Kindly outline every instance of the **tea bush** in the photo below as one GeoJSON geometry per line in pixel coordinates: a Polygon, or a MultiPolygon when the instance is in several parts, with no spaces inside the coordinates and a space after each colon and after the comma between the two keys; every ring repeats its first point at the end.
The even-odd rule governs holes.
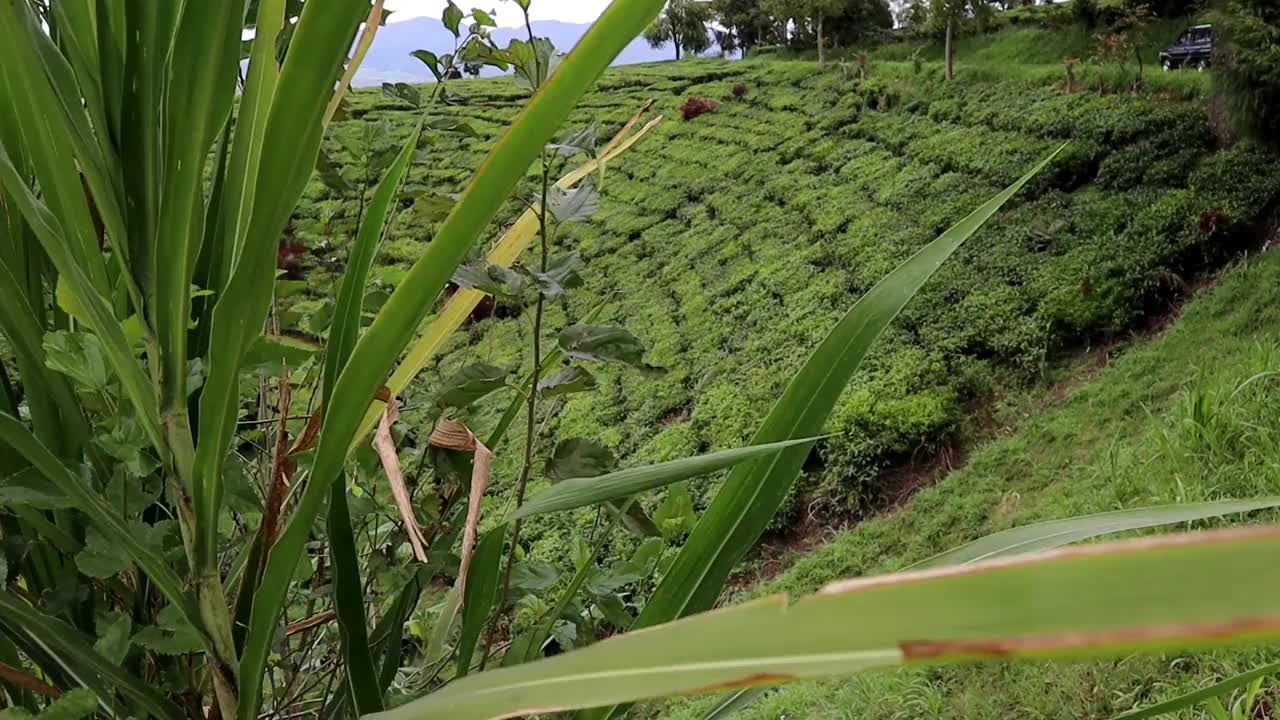
{"type": "MultiPolygon", "coordinates": [[[[622,323],[646,343],[648,362],[667,369],[660,377],[602,370],[599,392],[570,396],[543,432],[554,438],[588,437],[602,442],[624,461],[657,460],[744,442],[785,382],[845,309],[897,264],[1017,177],[1065,139],[1074,143],[1054,166],[953,259],[905,312],[842,399],[797,495],[832,508],[859,509],[875,494],[883,471],[953,432],[969,408],[1002,384],[1034,381],[1044,364],[1082,340],[1125,332],[1180,292],[1180,283],[1225,261],[1252,238],[1251,228],[1271,211],[1280,183],[1275,157],[1253,145],[1215,151],[1200,102],[1077,93],[1021,82],[943,82],[882,72],[864,82],[814,74],[808,64],[766,60],[637,66],[612,70],[576,114],[579,125],[595,122],[606,138],[649,97],[670,117],[689,96],[732,99],[739,84],[752,90],[695,123],[669,122],[604,174],[600,212],[590,222],[567,227],[560,243],[583,254],[585,285],[567,305],[550,308],[556,328],[602,305],[601,320],[622,323]],[[1216,209],[1228,220],[1205,233],[1199,219],[1216,209]]],[[[442,193],[454,190],[517,107],[509,80],[456,82],[465,103],[454,108],[479,135],[455,149],[426,148],[408,183],[442,193]]],[[[452,344],[495,364],[515,364],[529,340],[530,321],[501,314],[476,322],[452,344]]],[[[433,221],[405,211],[382,255],[390,267],[405,264],[432,238],[433,221]]],[[[563,557],[584,515],[532,520],[528,530],[536,554],[563,557]]],[[[323,214],[336,229],[352,226],[356,202],[332,203],[317,183],[297,232],[312,238],[323,214]]],[[[352,117],[388,122],[394,137],[414,116],[383,95],[356,93],[352,117]]],[[[353,143],[341,141],[361,124],[345,122],[327,147],[346,173],[362,162],[353,143]]],[[[518,448],[500,448],[494,467],[499,503],[514,472],[518,448]]],[[[469,420],[479,435],[496,421],[507,399],[481,406],[469,420]]],[[[457,370],[463,354],[445,355],[431,372],[437,380],[457,370]]],[[[424,415],[405,413],[409,436],[426,433],[424,415]]],[[[695,507],[705,503],[709,484],[692,487],[695,507]]],[[[312,300],[325,296],[323,281],[313,281],[312,300]]],[[[343,233],[329,233],[337,258],[343,233]]]]}

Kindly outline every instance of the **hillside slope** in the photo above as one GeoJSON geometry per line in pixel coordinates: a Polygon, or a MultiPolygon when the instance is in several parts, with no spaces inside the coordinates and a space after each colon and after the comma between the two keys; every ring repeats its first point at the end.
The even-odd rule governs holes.
{"type": "MultiPolygon", "coordinates": [[[[801,362],[852,302],[900,262],[1068,140],[1064,154],[962,250],[896,321],[843,396],[793,498],[773,525],[780,536],[824,518],[864,517],[903,497],[894,468],[991,434],[991,416],[1012,429],[1036,420],[1037,407],[1018,415],[1016,398],[1035,396],[1083,346],[1123,337],[1171,309],[1201,278],[1259,242],[1280,193],[1280,163],[1251,144],[1220,150],[1208,128],[1199,79],[1170,78],[1165,85],[1193,90],[1140,96],[1061,91],[1049,66],[1009,79],[981,64],[961,65],[961,81],[943,83],[936,62],[874,61],[865,80],[846,67],[819,76],[811,63],[763,58],[741,62],[701,61],[614,68],[582,103],[565,134],[593,122],[607,138],[650,97],[667,119],[651,136],[607,169],[598,212],[588,222],[565,226],[555,244],[584,256],[584,286],[549,308],[544,348],[559,329],[601,307],[600,320],[624,325],[647,345],[646,362],[667,369],[660,377],[608,366],[598,371],[599,389],[550,402],[530,491],[543,487],[542,461],[560,439],[588,438],[606,445],[624,464],[661,460],[743,444],[801,362]],[[685,122],[676,109],[692,95],[720,99],[718,110],[685,122]]],[[[433,222],[409,210],[413,197],[458,192],[526,96],[508,78],[454,83],[465,103],[432,113],[466,121],[478,137],[428,133],[408,180],[403,207],[383,248],[367,304],[374,307],[432,239],[433,222]]],[[[784,584],[809,589],[825,578],[890,567],[869,558],[907,562],[909,548],[943,546],[999,524],[1032,518],[1004,508],[1025,492],[1015,476],[974,471],[982,490],[924,494],[886,544],[911,543],[897,555],[874,543],[865,557],[856,548],[892,520],[879,521],[795,567],[784,584]]],[[[295,295],[282,301],[281,326],[305,330],[320,325],[361,206],[357,191],[336,192],[315,181],[292,228],[288,254],[304,256],[295,295]]],[[[426,442],[435,388],[465,365],[479,361],[527,372],[532,315],[500,304],[468,325],[404,398],[399,445],[410,456],[426,442]]],[[[338,170],[358,187],[409,131],[415,112],[378,92],[356,92],[348,120],[335,124],[325,148],[338,170]]],[[[526,553],[561,583],[594,513],[584,511],[535,518],[525,528],[526,553]]],[[[497,449],[486,517],[492,523],[510,503],[524,443],[514,438],[497,449]]],[[[843,686],[779,695],[763,708],[798,708],[808,718],[837,714],[824,698],[858,692],[843,686]]],[[[483,437],[513,396],[506,389],[479,406],[466,420],[483,437]]],[[[575,614],[576,638],[588,639],[627,625],[616,613],[610,619],[575,614]]],[[[1161,498],[1159,487],[1119,484],[1111,505],[1161,498]]],[[[652,577],[621,584],[626,616],[638,612],[652,577]]],[[[683,507],[682,487],[641,499],[648,511],[683,507]]],[[[690,516],[706,506],[717,479],[692,482],[690,516]]],[[[620,532],[609,541],[608,558],[627,558],[638,541],[620,532]]],[[[529,594],[517,618],[539,617],[546,603],[529,594]]],[[[678,521],[661,550],[669,558],[681,541],[678,521]]],[[[1034,480],[1046,485],[1065,460],[1058,458],[1034,480]]],[[[514,220],[524,205],[513,199],[497,226],[514,220]]],[[[891,716],[910,706],[898,697],[880,708],[891,716]]],[[[432,519],[431,492],[422,492],[420,513],[432,519]]],[[[382,482],[374,472],[354,482],[375,488],[382,482]]],[[[979,675],[938,675],[948,684],[979,675]]],[[[1165,374],[1166,389],[1185,378],[1165,374]]]]}
{"type": "MultiPolygon", "coordinates": [[[[1280,254],[1274,252],[1239,265],[1187,309],[1167,333],[1113,359],[1099,375],[1073,389],[1048,413],[1038,404],[1008,409],[1027,427],[974,452],[967,467],[916,495],[906,509],[863,523],[796,563],[786,574],[755,592],[807,593],[834,579],[892,571],[992,532],[1036,521],[1148,505],[1274,495],[1280,492],[1280,407],[1275,402],[1276,370],[1280,365],[1280,254]]],[[[1132,708],[1165,700],[1280,657],[1273,649],[1123,658],[1108,662],[1045,664],[994,664],[962,669],[918,670],[791,686],[776,692],[739,716],[745,720],[787,718],[944,718],[959,720],[1031,718],[1106,718],[1132,708]]],[[[1195,528],[1277,520],[1273,512],[1191,526],[1195,528]]],[[[663,711],[662,717],[697,719],[697,708],[685,705],[663,711]]],[[[1187,588],[1187,592],[1213,592],[1208,588],[1187,588]]]]}
{"type": "MultiPolygon", "coordinates": [[[[584,254],[586,287],[550,324],[555,327],[604,301],[604,320],[622,322],[649,346],[648,362],[669,369],[661,378],[605,371],[599,392],[571,397],[550,425],[554,437],[593,437],[625,458],[655,460],[737,445],[749,435],[788,377],[849,304],[901,260],[1006,185],[1066,139],[1072,144],[1057,163],[953,260],[898,321],[838,405],[816,467],[801,487],[808,500],[838,510],[857,509],[875,494],[879,473],[956,430],[970,406],[1004,386],[1033,380],[1049,361],[1082,340],[1124,332],[1179,293],[1198,271],[1216,266],[1254,241],[1252,226],[1270,209],[1279,186],[1273,157],[1247,145],[1216,152],[1199,103],[1075,93],[1019,82],[939,83],[887,62],[866,82],[815,73],[807,63],[700,61],[612,70],[576,114],[577,123],[597,122],[606,137],[649,96],[668,117],[687,96],[726,98],[719,110],[688,122],[672,116],[646,141],[608,171],[600,211],[589,224],[568,226],[561,246],[584,254]],[[737,82],[747,85],[747,99],[733,101],[729,91],[737,82]]],[[[457,191],[522,96],[504,79],[457,84],[469,103],[456,109],[484,138],[476,140],[435,139],[423,152],[429,161],[412,172],[410,190],[457,191]]],[[[482,321],[454,341],[496,364],[521,365],[529,339],[527,317],[482,321]]],[[[339,236],[354,222],[355,202],[333,202],[318,183],[311,188],[313,218],[299,219],[297,238],[320,254],[332,254],[321,231],[339,236]]],[[[337,135],[365,133],[370,121],[389,123],[393,140],[412,116],[377,94],[360,94],[354,120],[338,125],[337,135]]],[[[405,265],[419,255],[432,230],[405,214],[384,249],[383,262],[405,265]]],[[[468,355],[455,352],[434,370],[436,380],[455,371],[468,355]]],[[[338,160],[355,164],[347,143],[329,147],[338,160]]],[[[496,418],[484,413],[472,421],[481,428],[496,418]]]]}

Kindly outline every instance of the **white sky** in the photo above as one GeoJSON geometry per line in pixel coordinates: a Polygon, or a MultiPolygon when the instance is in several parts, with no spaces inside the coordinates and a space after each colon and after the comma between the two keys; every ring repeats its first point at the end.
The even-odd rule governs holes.
{"type": "MultiPolygon", "coordinates": [[[[594,21],[608,4],[609,0],[532,0],[529,13],[534,20],[560,20],[568,22],[583,23],[594,21]]],[[[496,19],[499,25],[505,27],[520,26],[523,22],[522,11],[512,0],[454,0],[465,12],[475,7],[488,11],[496,11],[496,19]]],[[[422,16],[439,18],[446,4],[446,0],[386,0],[386,8],[395,11],[391,22],[422,16]]]]}

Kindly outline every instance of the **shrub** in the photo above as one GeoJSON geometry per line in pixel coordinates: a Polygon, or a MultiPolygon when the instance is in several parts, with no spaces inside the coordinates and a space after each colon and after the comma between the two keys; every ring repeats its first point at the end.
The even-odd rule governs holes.
{"type": "Polygon", "coordinates": [[[686,121],[695,119],[701,115],[713,111],[719,107],[720,103],[713,99],[698,97],[691,97],[680,107],[680,111],[683,117],[686,121]]]}

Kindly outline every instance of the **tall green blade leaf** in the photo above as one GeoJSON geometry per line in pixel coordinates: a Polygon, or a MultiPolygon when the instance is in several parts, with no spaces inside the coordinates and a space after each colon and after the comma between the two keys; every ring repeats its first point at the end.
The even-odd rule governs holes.
{"type": "MultiPolygon", "coordinates": [[[[265,581],[255,600],[252,625],[241,667],[241,717],[254,717],[272,635],[285,602],[290,577],[331,486],[339,474],[362,417],[431,306],[472,244],[498,211],[528,167],[566,119],[575,104],[622,49],[651,22],[661,8],[662,0],[615,0],[520,114],[490,153],[429,246],[361,338],[340,377],[325,416],[312,476],[268,561],[265,581]]],[[[316,3],[306,3],[303,19],[316,3]]]]}
{"type": "Polygon", "coordinates": [[[530,498],[512,517],[512,521],[545,513],[563,511],[629,497],[636,494],[684,480],[718,471],[802,445],[809,449],[817,438],[798,439],[734,449],[652,465],[627,469],[596,477],[566,479],[530,498]]]}
{"type": "MultiPolygon", "coordinates": [[[[945,261],[1027,183],[1061,152],[1061,147],[1028,174],[910,258],[859,299],[799,371],[753,438],[752,444],[758,445],[820,434],[832,408],[878,336],[945,261]]],[[[774,457],[736,469],[727,479],[637,620],[636,628],[646,627],[712,607],[728,576],[742,555],[754,545],[785,498],[809,451],[803,446],[777,453],[774,457]]]]}
{"type": "MultiPolygon", "coordinates": [[[[1186,522],[1237,513],[1248,512],[1280,506],[1280,498],[1261,498],[1256,500],[1226,501],[1155,507],[1110,512],[1033,524],[996,533],[913,565],[908,570],[971,564],[1011,556],[1046,551],[1108,534],[1186,522]]],[[[733,698],[732,711],[726,709],[724,717],[752,703],[760,693],[757,689],[739,693],[742,697],[733,698]]],[[[1170,705],[1158,714],[1185,707],[1170,705]]],[[[1209,698],[1194,692],[1186,697],[1209,698]]],[[[1163,704],[1143,711],[1167,706],[1163,704]]]]}
{"type": "MultiPolygon", "coordinates": [[[[209,357],[208,376],[200,401],[200,435],[196,450],[194,477],[194,507],[200,533],[195,542],[198,565],[209,568],[216,567],[217,527],[223,492],[221,467],[234,435],[239,405],[239,370],[249,344],[260,334],[270,308],[276,265],[274,260],[279,237],[313,169],[323,130],[322,115],[343,57],[367,4],[359,0],[314,0],[305,4],[292,38],[264,132],[257,187],[267,188],[255,196],[246,242],[227,285],[218,298],[212,315],[210,345],[219,350],[209,357]]],[[[260,678],[250,678],[246,686],[253,700],[242,700],[243,717],[255,716],[260,678]]]]}
{"type": "MultiPolygon", "coordinates": [[[[187,454],[192,443],[187,409],[188,333],[191,322],[191,285],[204,231],[204,175],[209,151],[228,118],[234,93],[244,7],[238,2],[183,3],[172,45],[161,130],[163,155],[161,191],[155,243],[155,292],[151,307],[162,359],[162,401],[172,445],[187,454]]],[[[179,457],[179,471],[189,483],[191,457],[179,457]]]]}
{"type": "Polygon", "coordinates": [[[1209,700],[1221,697],[1260,678],[1280,673],[1280,663],[1271,663],[1253,669],[1229,678],[1208,687],[1182,695],[1167,701],[1143,708],[1139,708],[1113,717],[1112,720],[1139,720],[1156,717],[1176,712],[1209,700]]]}
{"type": "Polygon", "coordinates": [[[358,716],[383,709],[382,696],[367,633],[364,597],[365,588],[361,580],[359,554],[350,520],[350,513],[346,497],[345,482],[340,481],[333,486],[327,525],[332,572],[332,591],[339,629],[342,654],[345,662],[345,683],[358,716]]]}
{"type": "Polygon", "coordinates": [[[465,584],[461,630],[457,650],[457,673],[459,677],[468,675],[476,646],[497,598],[500,571],[506,537],[506,526],[500,526],[485,534],[476,547],[465,584]]]}
{"type": "Polygon", "coordinates": [[[1077,658],[1280,638],[1280,575],[1256,572],[1280,552],[1280,528],[1173,536],[1086,547],[969,566],[855,580],[836,584],[797,602],[776,596],[627,634],[539,662],[465,678],[408,705],[373,716],[369,720],[481,720],[627,702],[651,697],[709,692],[913,664],[937,664],[1013,658],[1077,658]]]}
{"type": "MultiPolygon", "coordinates": [[[[349,255],[347,268],[341,284],[325,357],[323,403],[330,402],[333,388],[358,338],[363,316],[363,302],[370,270],[395,208],[395,202],[416,149],[421,126],[420,122],[411,133],[401,151],[376,189],[349,255]]],[[[383,708],[382,695],[365,625],[364,588],[360,578],[360,566],[346,498],[346,483],[339,480],[331,488],[328,525],[334,576],[333,590],[346,666],[346,681],[358,716],[379,711],[383,708]]]]}
{"type": "Polygon", "coordinates": [[[1180,523],[1271,508],[1280,507],[1280,496],[1247,500],[1236,500],[1153,507],[1116,511],[1034,524],[998,532],[928,559],[912,567],[924,568],[968,564],[1001,557],[1053,549],[1107,534],[1180,523]]]}
{"type": "Polygon", "coordinates": [[[733,693],[727,696],[704,716],[702,720],[723,720],[746,708],[766,692],[766,688],[748,688],[733,693]]]}

